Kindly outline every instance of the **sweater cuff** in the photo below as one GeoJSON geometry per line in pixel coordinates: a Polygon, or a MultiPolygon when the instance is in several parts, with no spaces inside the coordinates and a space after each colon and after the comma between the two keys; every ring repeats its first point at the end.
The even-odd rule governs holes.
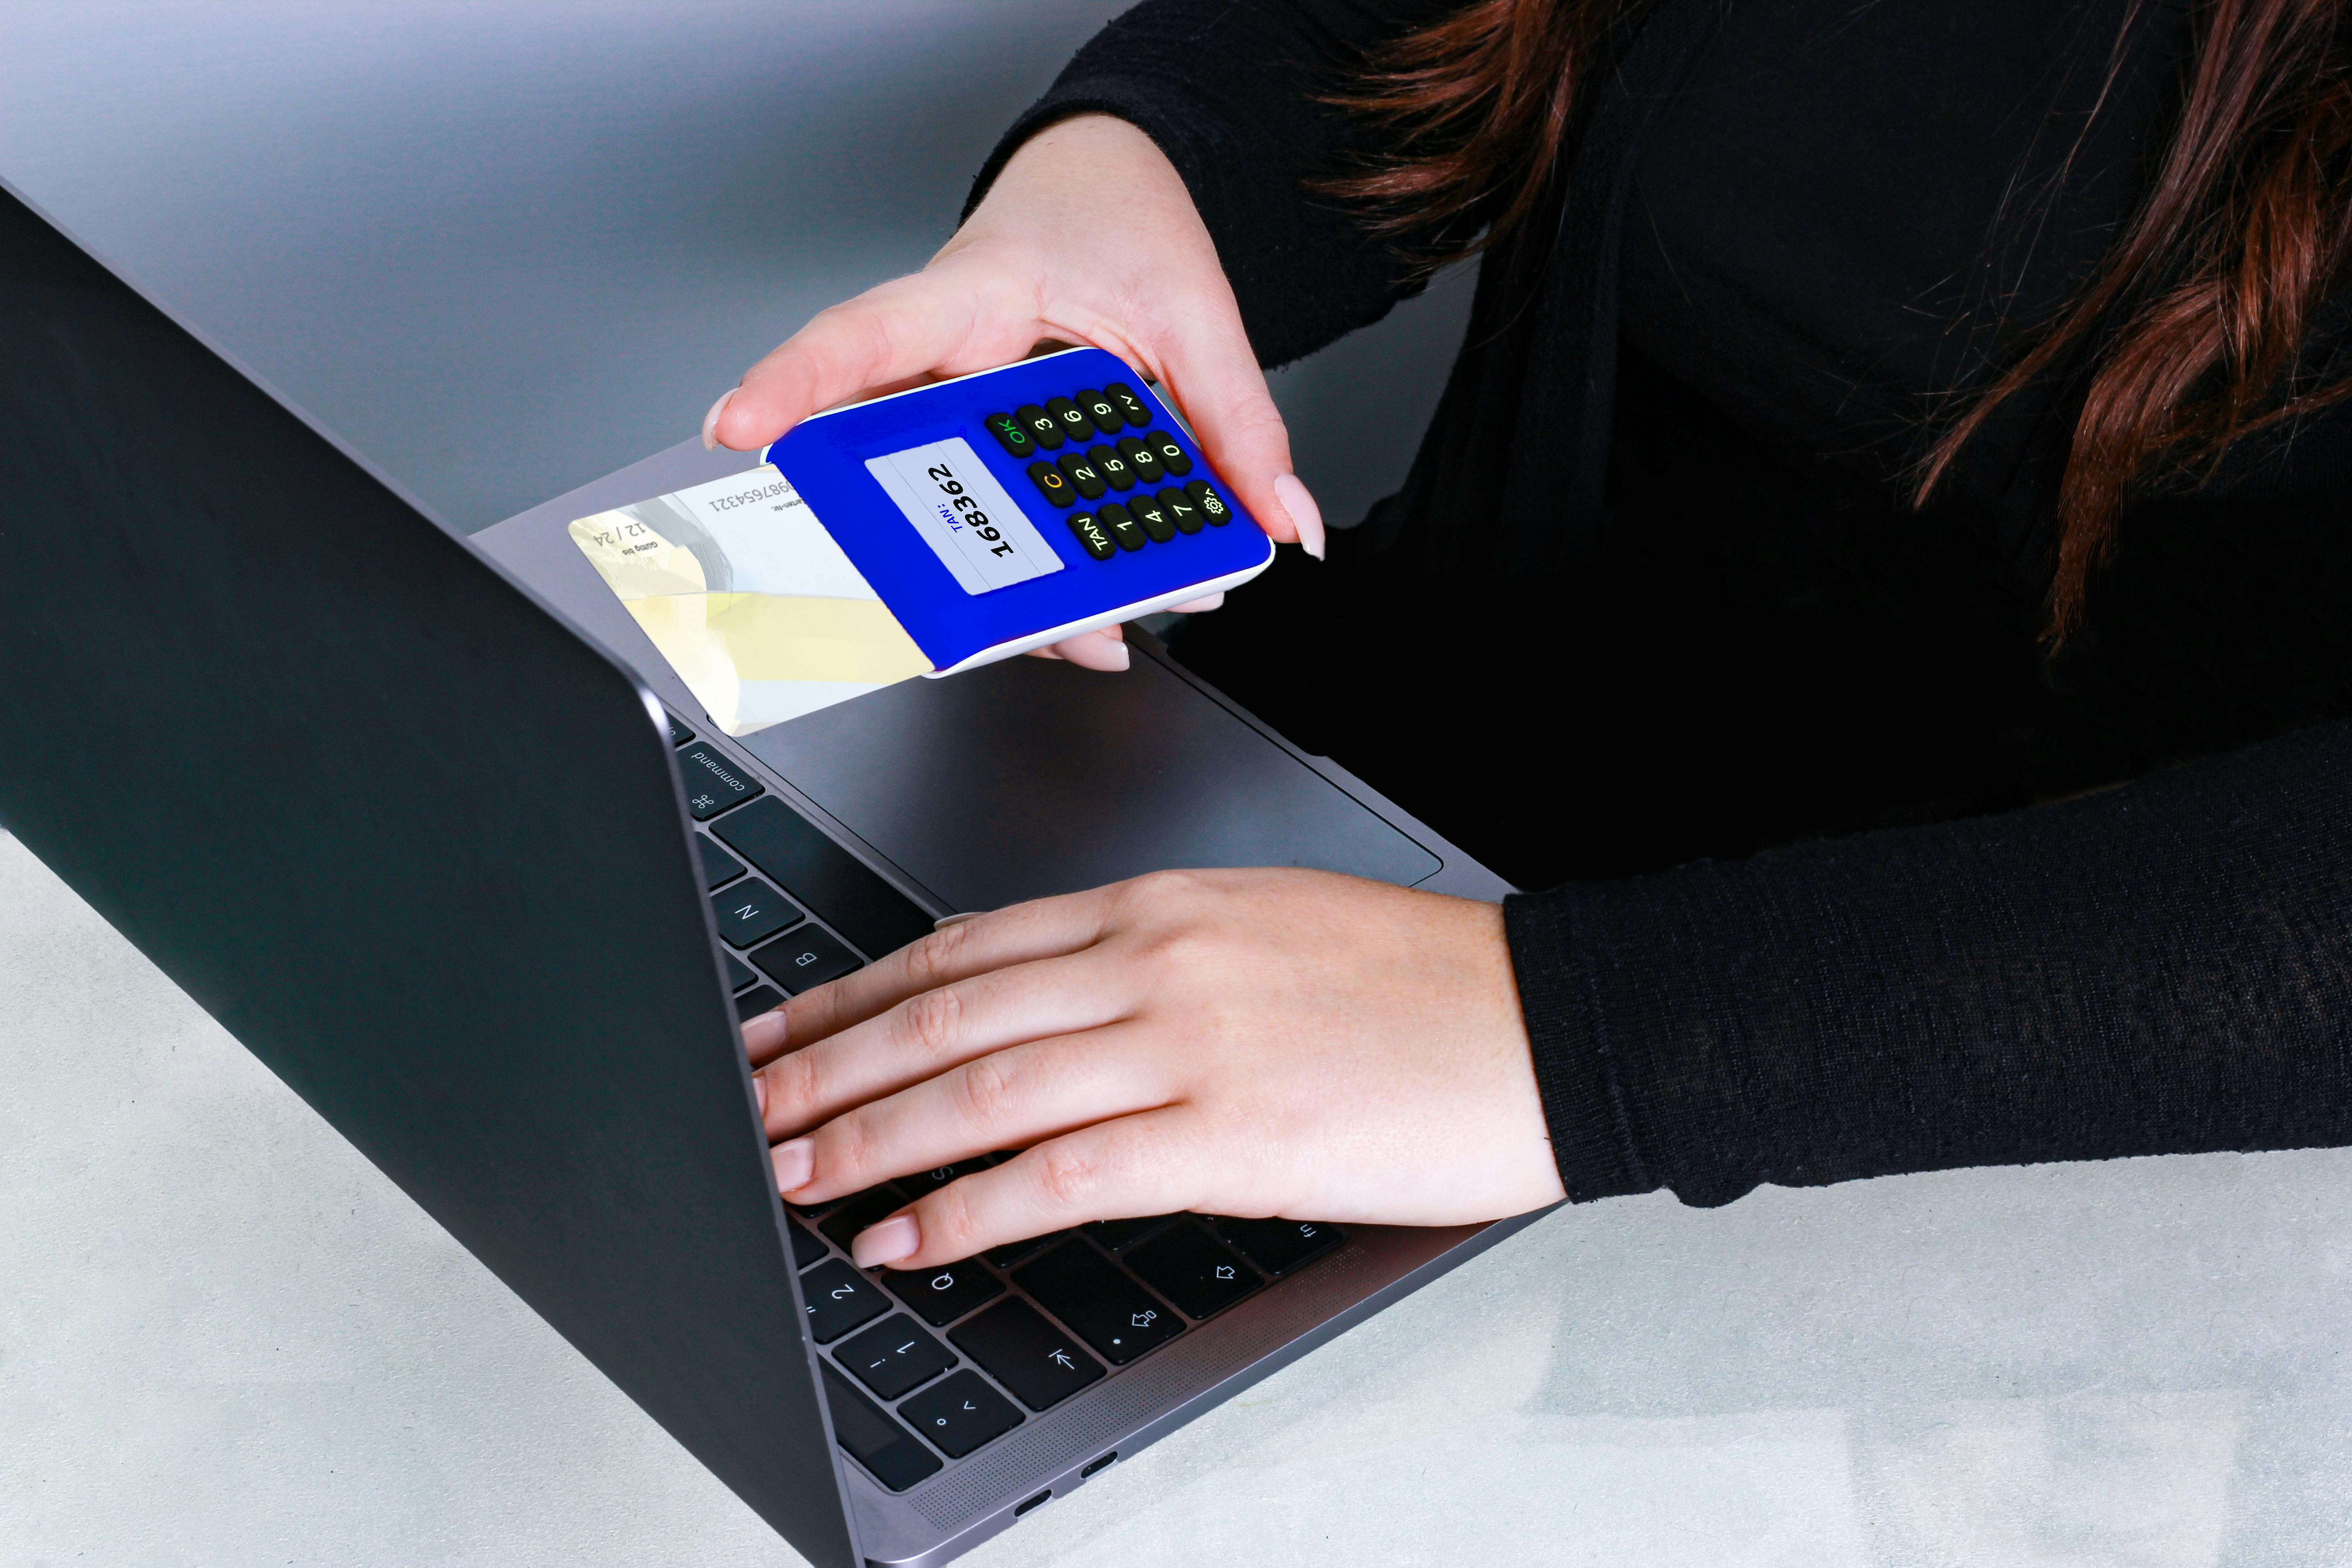
{"type": "Polygon", "coordinates": [[[1578,893],[1571,887],[1539,894],[1514,894],[1504,900],[1507,932],[1540,1097],[1565,1194],[1573,1203],[1646,1192],[1659,1184],[1645,1172],[1626,1122],[1590,970],[1589,944],[1578,942],[1578,893]]]}

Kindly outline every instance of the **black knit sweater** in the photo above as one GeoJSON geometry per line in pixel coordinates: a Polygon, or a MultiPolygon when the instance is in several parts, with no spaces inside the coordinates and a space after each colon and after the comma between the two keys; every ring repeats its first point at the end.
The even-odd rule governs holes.
{"type": "MultiPolygon", "coordinates": [[[[2352,1142],[2352,420],[2330,415],[2242,447],[2213,479],[2137,502],[2079,635],[2054,655],[2041,647],[2055,489],[2083,367],[2032,389],[1966,455],[1952,485],[1923,512],[1902,491],[1940,396],[1978,378],[2085,277],[2141,193],[2174,112],[2190,35],[2182,7],[2146,11],[2096,115],[2123,0],[1959,0],[1859,8],[1839,0],[1669,0],[1620,44],[1603,91],[1586,96],[1570,173],[1538,215],[1483,263],[1472,327],[1407,488],[1336,541],[1328,566],[1291,559],[1180,639],[1179,653],[1307,745],[1358,771],[1536,893],[1507,902],[1510,942],[1560,1170],[1575,1199],[1670,1187],[1689,1203],[1726,1203],[1751,1188],[1971,1164],[2352,1142]]],[[[1373,147],[1365,128],[1323,101],[1373,43],[1444,8],[1423,0],[1150,0],[1089,44],[982,174],[1052,119],[1097,110],[1137,122],[1171,156],[1216,239],[1261,359],[1281,363],[1377,319],[1415,287],[1415,275],[1312,184],[1373,147]]],[[[2337,353],[2333,316],[2311,353],[2337,353]]]]}

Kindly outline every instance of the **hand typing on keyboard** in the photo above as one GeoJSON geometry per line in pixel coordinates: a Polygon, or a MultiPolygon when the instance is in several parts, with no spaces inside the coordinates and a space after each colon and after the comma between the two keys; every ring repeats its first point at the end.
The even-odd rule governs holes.
{"type": "Polygon", "coordinates": [[[1564,1195],[1548,1138],[1498,907],[1329,874],[1292,869],[1160,873],[1104,889],[1015,906],[950,926],[747,1024],[780,1188],[793,1205],[815,1206],[925,1171],[949,1178],[845,1209],[838,1224],[859,1265],[928,1269],[1080,1223],[1182,1212],[1402,1224],[1462,1224],[1525,1212],[1564,1195]],[[1011,1148],[1025,1152],[994,1165],[980,1157],[1011,1148]]]}
{"type": "MultiPolygon", "coordinates": [[[[703,426],[705,444],[754,450],[824,408],[1020,360],[1040,341],[1096,344],[1158,380],[1188,417],[1213,466],[1273,538],[1322,556],[1325,534],[1318,508],[1292,470],[1288,437],[1244,330],[1214,246],[1175,168],[1141,130],[1108,116],[1077,116],[1038,132],[1009,160],[971,216],[922,272],[894,280],[818,314],[712,405],[703,426]],[[1116,193],[1117,221],[1104,222],[1106,193],[1116,193]]],[[[1036,651],[1096,668],[1125,669],[1129,657],[1117,626],[1036,651]]],[[[1216,607],[1209,599],[1181,609],[1216,607]]]]}

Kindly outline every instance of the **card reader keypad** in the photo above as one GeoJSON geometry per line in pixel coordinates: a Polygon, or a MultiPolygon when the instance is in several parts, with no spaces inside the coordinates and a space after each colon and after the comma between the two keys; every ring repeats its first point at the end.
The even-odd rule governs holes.
{"type": "Polygon", "coordinates": [[[1165,430],[1149,429],[1154,414],[1130,386],[1116,384],[989,416],[982,422],[1009,455],[1025,462],[1029,478],[1051,506],[1068,510],[1066,523],[1087,554],[1096,562],[1109,562],[1120,554],[1199,532],[1203,525],[1223,526],[1233,516],[1230,507],[1204,478],[1177,485],[1195,466],[1181,443],[1165,430]]]}

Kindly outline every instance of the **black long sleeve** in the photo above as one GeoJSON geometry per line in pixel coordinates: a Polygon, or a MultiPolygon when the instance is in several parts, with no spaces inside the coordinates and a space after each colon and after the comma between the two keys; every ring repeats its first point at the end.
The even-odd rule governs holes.
{"type": "Polygon", "coordinates": [[[2079,799],[1984,818],[1827,841],[1509,900],[1507,918],[1549,1121],[1570,1196],[1584,1199],[1666,1186],[1691,1204],[1727,1203],[1761,1182],[1801,1186],[1927,1168],[2352,1143],[2352,724],[2315,729],[2079,799]]]}
{"type": "Polygon", "coordinates": [[[1214,240],[1261,363],[1284,364],[1377,320],[1419,288],[1421,279],[1337,203],[1314,194],[1312,183],[1343,172],[1368,148],[1360,121],[1327,102],[1378,44],[1449,8],[1444,0],[1149,0],[1113,22],[1079,51],[1048,92],[1007,132],[974,183],[975,203],[1018,146],[1043,126],[1080,112],[1102,112],[1129,120],[1149,133],[1176,166],[1214,240]]]}

